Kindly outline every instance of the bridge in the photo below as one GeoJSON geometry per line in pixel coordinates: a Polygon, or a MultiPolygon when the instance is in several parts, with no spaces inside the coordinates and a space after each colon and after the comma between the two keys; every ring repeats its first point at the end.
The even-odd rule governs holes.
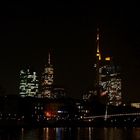
{"type": "Polygon", "coordinates": [[[108,126],[115,127],[113,126],[117,127],[115,126],[121,127],[119,126],[126,127],[140,127],[140,113],[136,112],[137,113],[126,113],[110,114],[99,115],[91,116],[83,117],[82,119],[83,123],[84,121],[86,125],[95,126],[108,126]]]}
{"type": "Polygon", "coordinates": [[[123,116],[121,117],[126,116],[140,116],[140,113],[122,113],[120,114],[110,114],[106,115],[108,114],[103,115],[93,116],[83,117],[83,119],[86,119],[84,120],[89,119],[103,118],[105,119],[113,117],[118,117],[123,116]]]}

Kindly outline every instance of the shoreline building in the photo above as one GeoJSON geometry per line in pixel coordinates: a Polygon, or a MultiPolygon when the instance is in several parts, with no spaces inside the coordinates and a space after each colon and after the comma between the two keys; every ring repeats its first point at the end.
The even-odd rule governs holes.
{"type": "Polygon", "coordinates": [[[49,52],[48,57],[48,63],[49,64],[45,65],[44,70],[42,74],[41,81],[41,98],[51,98],[49,99],[54,98],[53,95],[53,93],[52,88],[54,87],[52,87],[54,83],[54,69],[52,64],[51,63],[51,57],[49,52]]]}
{"type": "Polygon", "coordinates": [[[38,91],[39,84],[38,83],[38,77],[36,72],[32,72],[31,74],[30,69],[22,70],[24,69],[20,70],[20,78],[19,93],[20,97],[35,97],[37,95],[38,91]]]}
{"type": "Polygon", "coordinates": [[[97,93],[100,97],[105,96],[107,96],[107,101],[105,102],[109,105],[113,105],[116,106],[121,105],[122,101],[121,88],[121,83],[120,68],[119,66],[114,64],[111,57],[107,57],[103,58],[102,59],[99,44],[99,38],[100,34],[99,33],[99,29],[97,29],[97,37],[96,41],[97,45],[96,60],[95,69],[96,67],[96,77],[97,93]]]}

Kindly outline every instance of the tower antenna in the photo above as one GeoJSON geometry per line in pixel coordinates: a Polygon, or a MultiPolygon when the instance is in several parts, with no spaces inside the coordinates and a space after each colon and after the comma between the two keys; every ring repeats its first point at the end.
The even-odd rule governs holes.
{"type": "Polygon", "coordinates": [[[51,61],[50,63],[51,60],[50,55],[50,51],[48,54],[48,63],[50,66],[51,61]]]}

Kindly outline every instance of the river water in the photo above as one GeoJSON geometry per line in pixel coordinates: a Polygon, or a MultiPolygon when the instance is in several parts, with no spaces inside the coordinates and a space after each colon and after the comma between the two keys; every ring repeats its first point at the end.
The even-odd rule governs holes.
{"type": "Polygon", "coordinates": [[[0,133],[0,140],[140,140],[140,128],[98,128],[90,127],[86,127],[68,128],[60,127],[58,128],[29,128],[14,129],[9,129],[1,130],[0,133]]]}

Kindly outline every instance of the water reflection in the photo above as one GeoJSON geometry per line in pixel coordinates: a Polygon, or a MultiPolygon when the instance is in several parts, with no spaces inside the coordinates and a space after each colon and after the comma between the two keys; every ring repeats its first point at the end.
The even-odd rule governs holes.
{"type": "Polygon", "coordinates": [[[140,140],[140,128],[133,128],[133,131],[131,132],[133,136],[134,139],[140,140]]]}
{"type": "Polygon", "coordinates": [[[38,128],[34,129],[32,128],[12,129],[1,129],[0,132],[0,140],[129,140],[127,139],[136,140],[140,140],[140,128],[102,128],[84,127],[80,127],[76,128],[74,127],[72,128],[60,127],[58,128],[38,128]]]}
{"type": "Polygon", "coordinates": [[[0,129],[0,140],[18,140],[18,136],[17,132],[19,132],[15,129],[3,128],[5,129],[0,129]]]}

